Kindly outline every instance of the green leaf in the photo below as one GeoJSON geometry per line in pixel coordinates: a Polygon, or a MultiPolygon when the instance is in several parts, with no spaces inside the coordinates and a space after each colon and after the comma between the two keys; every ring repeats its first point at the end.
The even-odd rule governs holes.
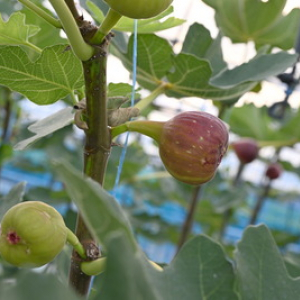
{"type": "MultiPolygon", "coordinates": [[[[122,105],[126,103],[128,107],[130,103],[132,92],[132,85],[124,83],[110,83],[108,86],[108,109],[118,108],[122,105]]],[[[140,94],[136,92],[135,93],[134,98],[135,100],[140,98],[140,94]]]]}
{"type": "Polygon", "coordinates": [[[220,100],[226,100],[238,97],[256,85],[257,84],[252,82],[243,83],[234,87],[234,88],[224,90],[214,87],[209,84],[209,80],[212,74],[210,63],[205,59],[200,59],[192,55],[181,53],[174,58],[172,72],[166,76],[171,84],[166,93],[169,97],[181,98],[182,97],[200,97],[205,99],[220,100]]]}
{"type": "Polygon", "coordinates": [[[68,299],[77,300],[83,299],[78,297],[72,289],[66,286],[59,280],[55,274],[49,274],[45,273],[41,274],[36,272],[28,271],[20,271],[15,278],[11,278],[11,283],[7,284],[6,280],[2,280],[0,283],[0,299],[21,300],[25,300],[29,299],[34,300],[39,300],[41,299],[46,300],[64,300],[68,299]]]}
{"type": "Polygon", "coordinates": [[[73,93],[74,89],[78,89],[82,87],[83,83],[82,68],[80,61],[73,53],[66,45],[59,45],[50,47],[44,49],[40,57],[34,63],[30,61],[27,55],[21,48],[14,46],[0,46],[0,83],[22,94],[32,101],[40,105],[44,105],[53,103],[65,97],[69,94],[73,93]]]}
{"type": "MultiPolygon", "coordinates": [[[[38,16],[31,10],[25,8],[21,11],[26,15],[26,22],[33,25],[37,26],[41,29],[40,30],[36,35],[30,37],[29,41],[42,49],[46,47],[51,46],[58,44],[65,44],[67,43],[66,39],[61,36],[61,31],[57,28],[56,28],[47,22],[42,18],[38,16]]],[[[38,6],[50,14],[52,14],[47,10],[43,6],[36,3],[38,6]]]]}
{"type": "Polygon", "coordinates": [[[237,43],[242,42],[254,41],[257,46],[267,44],[279,47],[283,49],[289,49],[293,47],[296,39],[299,19],[300,15],[300,10],[296,9],[286,16],[284,16],[282,12],[287,0],[258,1],[248,0],[230,0],[226,1],[216,0],[204,0],[203,2],[212,7],[217,11],[215,17],[218,25],[221,29],[223,34],[231,38],[233,42],[237,43]]]}
{"type": "MultiPolygon", "coordinates": [[[[159,37],[152,34],[144,34],[142,35],[138,35],[137,44],[137,80],[139,84],[147,89],[152,90],[156,88],[159,84],[160,80],[164,77],[167,71],[171,68],[172,64],[172,60],[171,60],[173,53],[171,45],[164,39],[159,37]]],[[[126,68],[131,71],[132,69],[133,36],[131,36],[129,40],[128,47],[128,51],[126,56],[121,57],[123,63],[126,68]]]]}
{"type": "MultiPolygon", "coordinates": [[[[169,8],[157,16],[153,18],[145,19],[138,20],[138,28],[137,26],[138,33],[152,33],[164,30],[178,26],[183,24],[186,20],[179,19],[174,17],[170,17],[165,20],[161,20],[173,12],[173,7],[169,7],[169,8]]],[[[119,21],[114,27],[113,29],[119,31],[130,32],[134,32],[134,20],[123,16],[119,21]]],[[[104,15],[101,9],[94,3],[90,1],[87,1],[87,6],[92,13],[94,19],[100,24],[101,24],[104,18],[104,15]]]]}
{"type": "Polygon", "coordinates": [[[74,120],[74,115],[73,108],[67,107],[29,126],[27,129],[36,135],[21,141],[14,146],[14,150],[22,150],[31,144],[44,137],[70,124],[74,120]]]}
{"type": "Polygon", "coordinates": [[[248,62],[241,65],[231,70],[227,69],[222,72],[211,78],[210,83],[215,86],[222,88],[228,88],[236,86],[238,84],[250,81],[260,81],[265,79],[270,76],[277,75],[283,72],[288,68],[295,64],[298,58],[298,54],[289,54],[285,52],[280,52],[273,54],[259,54],[252,59],[248,62]]]}
{"type": "Polygon", "coordinates": [[[263,107],[259,108],[252,104],[235,107],[231,110],[228,121],[231,131],[242,137],[251,137],[263,143],[263,146],[271,145],[278,146],[292,145],[300,140],[299,128],[300,124],[300,112],[298,111],[288,116],[288,121],[284,122],[277,122],[268,115],[267,107],[263,107]]]}
{"type": "Polygon", "coordinates": [[[293,279],[288,273],[281,255],[275,243],[269,230],[263,225],[256,227],[248,227],[245,231],[242,239],[239,243],[235,255],[237,265],[238,285],[242,300],[251,300],[255,299],[260,300],[270,299],[274,300],[291,299],[296,299],[299,297],[300,289],[300,279],[293,279]]]}
{"type": "Polygon", "coordinates": [[[33,36],[37,34],[40,29],[38,26],[32,25],[26,25],[25,20],[25,15],[19,12],[17,12],[12,14],[7,22],[4,22],[0,14],[0,45],[29,45],[28,38],[33,36]]]}
{"type": "Polygon", "coordinates": [[[193,23],[195,24],[191,25],[185,38],[182,49],[182,53],[192,54],[199,58],[209,59],[214,75],[218,73],[227,66],[223,59],[223,56],[221,46],[221,35],[219,34],[216,39],[212,39],[209,30],[202,25],[197,23],[193,23]]]}
{"type": "Polygon", "coordinates": [[[237,296],[234,291],[234,275],[232,266],[225,257],[223,249],[216,243],[206,236],[200,236],[193,239],[186,244],[178,254],[172,263],[162,271],[158,271],[152,267],[141,252],[134,254],[130,249],[128,242],[124,236],[118,234],[111,242],[108,252],[107,270],[104,274],[103,283],[100,293],[104,299],[116,299],[129,300],[133,299],[154,300],[169,300],[196,299],[203,300],[207,299],[214,300],[238,300],[237,296]],[[123,249],[121,256],[119,249],[123,249]]]}
{"type": "Polygon", "coordinates": [[[0,201],[0,221],[4,215],[8,209],[9,209],[16,204],[22,201],[25,191],[26,184],[25,182],[21,182],[12,187],[8,194],[1,198],[0,201]]]}
{"type": "Polygon", "coordinates": [[[104,246],[108,245],[110,239],[116,234],[121,233],[131,242],[132,250],[137,247],[132,234],[131,228],[126,216],[119,205],[117,201],[96,182],[89,178],[84,178],[81,172],[77,171],[70,164],[59,162],[55,162],[55,168],[65,185],[70,198],[74,201],[77,206],[87,225],[92,233],[104,246]]]}
{"type": "MultiPolygon", "coordinates": [[[[140,172],[148,165],[149,161],[149,157],[145,153],[143,148],[140,144],[136,143],[132,143],[128,148],[126,154],[126,159],[123,165],[120,181],[125,183],[131,180],[136,175],[140,172]]],[[[120,161],[120,156],[122,151],[122,147],[113,147],[108,164],[108,167],[105,179],[105,185],[106,189],[113,189],[114,184],[118,168],[120,161]]]]}

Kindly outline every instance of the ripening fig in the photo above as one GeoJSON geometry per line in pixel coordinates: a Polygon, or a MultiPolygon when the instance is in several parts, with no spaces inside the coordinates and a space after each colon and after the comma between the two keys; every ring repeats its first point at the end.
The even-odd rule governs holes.
{"type": "Polygon", "coordinates": [[[135,19],[144,19],[151,18],[156,16],[168,8],[173,1],[174,0],[150,0],[152,1],[146,0],[104,0],[113,10],[124,16],[135,19]]]}
{"type": "Polygon", "coordinates": [[[274,180],[280,177],[280,176],[282,172],[282,168],[280,164],[278,163],[271,163],[268,167],[266,171],[266,175],[270,180],[274,180]]]}
{"type": "Polygon", "coordinates": [[[234,150],[241,163],[246,164],[251,162],[256,159],[258,155],[259,149],[257,142],[255,140],[248,138],[244,138],[232,143],[232,145],[234,150]]]}
{"type": "Polygon", "coordinates": [[[151,137],[156,140],[159,146],[159,153],[163,163],[168,172],[179,181],[194,185],[198,185],[207,182],[213,178],[222,158],[226,151],[228,146],[228,131],[226,125],[218,118],[205,112],[191,111],[181,113],[166,122],[145,121],[139,120],[125,123],[118,128],[112,129],[112,137],[121,134],[120,130],[127,131],[135,131],[151,137]]]}
{"type": "Polygon", "coordinates": [[[42,202],[36,201],[29,201],[17,204],[8,210],[1,221],[0,236],[0,254],[6,261],[16,266],[23,267],[38,267],[48,263],[54,259],[60,252],[66,243],[67,235],[67,229],[61,214],[52,207],[42,202]]]}

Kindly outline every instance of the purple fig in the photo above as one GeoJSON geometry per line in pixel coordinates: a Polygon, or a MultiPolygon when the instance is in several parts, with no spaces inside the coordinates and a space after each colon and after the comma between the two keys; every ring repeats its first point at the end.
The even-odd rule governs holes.
{"type": "Polygon", "coordinates": [[[251,162],[256,159],[258,155],[259,149],[257,142],[254,140],[249,138],[245,138],[237,141],[233,143],[232,144],[234,150],[241,163],[246,164],[251,162]]]}
{"type": "Polygon", "coordinates": [[[112,130],[112,135],[115,136],[125,131],[135,131],[151,137],[156,140],[159,146],[159,153],[163,163],[168,172],[179,181],[194,185],[198,185],[207,182],[213,178],[224,154],[226,153],[228,145],[228,131],[226,125],[218,118],[205,112],[191,111],[181,113],[166,122],[145,121],[139,120],[126,123],[112,130]]]}
{"type": "Polygon", "coordinates": [[[266,176],[271,180],[273,180],[279,178],[282,173],[282,166],[278,163],[271,163],[268,167],[266,171],[266,176]]]}

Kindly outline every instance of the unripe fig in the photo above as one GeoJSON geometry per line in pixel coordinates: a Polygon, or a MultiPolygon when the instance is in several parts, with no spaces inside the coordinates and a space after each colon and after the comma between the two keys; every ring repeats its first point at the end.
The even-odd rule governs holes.
{"type": "Polygon", "coordinates": [[[61,214],[52,207],[42,202],[36,201],[29,201],[17,204],[8,210],[1,221],[0,236],[0,254],[6,261],[16,266],[23,267],[38,267],[48,263],[54,259],[60,252],[66,243],[67,235],[67,229],[61,214]]]}
{"type": "Polygon", "coordinates": [[[249,138],[245,138],[237,141],[233,143],[232,144],[234,150],[241,163],[246,164],[251,162],[256,159],[258,155],[259,149],[257,142],[254,140],[249,138]]]}
{"type": "Polygon", "coordinates": [[[120,14],[127,17],[135,19],[144,19],[151,18],[156,16],[168,8],[173,1],[174,0],[150,0],[152,1],[146,0],[105,0],[106,3],[114,10],[120,14]]]}
{"type": "Polygon", "coordinates": [[[228,131],[225,124],[218,118],[205,112],[191,111],[181,113],[166,122],[142,121],[136,121],[128,122],[124,125],[116,128],[112,130],[112,136],[120,134],[120,130],[127,131],[136,131],[155,139],[159,146],[159,153],[163,163],[168,172],[179,181],[194,185],[198,185],[207,182],[213,178],[222,158],[226,151],[228,146],[228,131]]]}
{"type": "Polygon", "coordinates": [[[266,171],[266,176],[271,180],[273,180],[279,178],[282,172],[282,168],[280,164],[278,163],[273,163],[269,165],[266,171]]]}

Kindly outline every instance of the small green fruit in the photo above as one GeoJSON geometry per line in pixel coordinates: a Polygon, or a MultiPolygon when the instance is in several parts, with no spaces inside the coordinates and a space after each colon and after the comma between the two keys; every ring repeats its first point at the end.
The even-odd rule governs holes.
{"type": "Polygon", "coordinates": [[[127,17],[134,19],[144,19],[151,18],[156,16],[168,8],[173,1],[174,0],[150,0],[152,1],[144,0],[105,0],[106,3],[114,10],[120,14],[127,17]]]}
{"type": "Polygon", "coordinates": [[[0,236],[0,254],[6,261],[16,266],[23,267],[38,267],[48,263],[54,259],[60,252],[66,243],[67,231],[63,218],[54,208],[42,202],[36,201],[30,201],[17,204],[8,210],[1,221],[0,236]]]}

